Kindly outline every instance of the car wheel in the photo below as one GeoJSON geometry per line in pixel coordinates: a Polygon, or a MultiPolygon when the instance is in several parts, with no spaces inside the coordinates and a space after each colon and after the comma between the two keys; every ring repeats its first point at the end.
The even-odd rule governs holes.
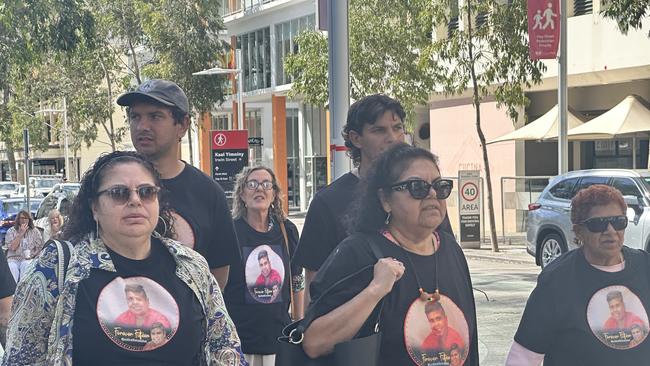
{"type": "Polygon", "coordinates": [[[554,233],[550,233],[544,237],[540,246],[540,259],[541,267],[544,268],[550,263],[565,252],[566,252],[566,245],[563,240],[558,234],[554,233]]]}

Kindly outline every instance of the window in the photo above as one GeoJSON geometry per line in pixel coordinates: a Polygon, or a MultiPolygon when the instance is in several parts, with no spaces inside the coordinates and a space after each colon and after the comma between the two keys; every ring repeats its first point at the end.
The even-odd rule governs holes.
{"type": "Polygon", "coordinates": [[[211,125],[212,130],[232,130],[232,113],[215,113],[217,114],[212,114],[211,125]]]}
{"type": "Polygon", "coordinates": [[[615,178],[612,183],[612,186],[617,189],[621,192],[623,196],[633,196],[638,199],[642,197],[642,195],[637,186],[633,180],[628,178],[615,178]]]}
{"type": "Polygon", "coordinates": [[[237,49],[242,49],[242,70],[244,91],[246,92],[260,89],[269,88],[271,84],[270,35],[270,28],[267,27],[262,29],[241,35],[237,37],[237,49]]]}
{"type": "Polygon", "coordinates": [[[551,195],[557,198],[564,199],[572,199],[572,194],[573,188],[578,180],[578,178],[571,178],[562,181],[558,183],[548,191],[551,195]]]}
{"type": "Polygon", "coordinates": [[[450,16],[448,26],[448,37],[451,37],[453,33],[459,29],[459,7],[458,0],[450,0],[449,2],[450,16]]]}
{"type": "Polygon", "coordinates": [[[573,194],[574,195],[581,190],[587,188],[592,185],[597,184],[607,184],[609,177],[597,177],[592,176],[588,177],[583,177],[580,181],[578,185],[576,187],[573,194]]]}
{"type": "Polygon", "coordinates": [[[592,0],[574,0],[574,15],[577,16],[587,14],[591,14],[593,11],[593,4],[592,0]]]}
{"type": "MultiPolygon", "coordinates": [[[[261,111],[256,110],[246,111],[246,124],[248,128],[249,137],[262,137],[261,124],[261,111]]],[[[249,160],[253,165],[257,165],[262,163],[262,146],[258,145],[249,146],[249,160]]]]}
{"type": "Polygon", "coordinates": [[[285,73],[283,64],[285,57],[291,54],[296,53],[298,49],[297,45],[294,41],[297,35],[299,35],[302,31],[310,29],[315,29],[315,14],[306,16],[282,23],[275,26],[276,47],[276,57],[275,68],[276,84],[279,85],[287,84],[291,82],[291,78],[285,73]]]}

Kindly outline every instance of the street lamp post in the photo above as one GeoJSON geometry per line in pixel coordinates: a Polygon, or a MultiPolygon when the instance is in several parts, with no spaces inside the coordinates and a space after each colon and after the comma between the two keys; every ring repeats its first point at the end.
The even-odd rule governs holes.
{"type": "Polygon", "coordinates": [[[217,67],[193,73],[192,75],[199,76],[212,75],[216,75],[233,74],[237,75],[238,86],[237,87],[237,120],[239,128],[243,128],[243,105],[242,100],[243,84],[241,74],[241,50],[236,50],[236,63],[237,67],[236,69],[224,68],[217,67]]]}

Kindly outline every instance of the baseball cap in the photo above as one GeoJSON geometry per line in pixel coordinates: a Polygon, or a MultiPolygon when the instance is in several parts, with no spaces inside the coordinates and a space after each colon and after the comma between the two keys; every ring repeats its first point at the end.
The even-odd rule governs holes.
{"type": "Polygon", "coordinates": [[[146,99],[150,99],[167,106],[177,107],[182,111],[189,114],[189,104],[187,96],[179,86],[173,82],[159,79],[150,79],[139,85],[135,91],[125,93],[117,98],[117,104],[123,106],[130,106],[136,101],[146,99]]]}

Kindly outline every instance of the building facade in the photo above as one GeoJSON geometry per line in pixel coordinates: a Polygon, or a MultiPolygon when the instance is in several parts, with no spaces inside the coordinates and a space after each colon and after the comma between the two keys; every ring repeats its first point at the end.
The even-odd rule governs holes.
{"type": "MultiPolygon", "coordinates": [[[[574,0],[568,2],[568,103],[570,108],[584,116],[587,121],[609,110],[629,95],[637,95],[650,102],[650,38],[646,35],[650,22],[646,19],[643,30],[630,30],[627,35],[621,34],[614,21],[601,16],[604,0],[574,0]]],[[[552,176],[558,174],[557,142],[508,141],[488,145],[497,225],[499,232],[513,233],[525,230],[526,205],[507,192],[501,201],[501,177],[536,176],[552,176]],[[505,220],[499,216],[503,206],[505,220]]],[[[460,170],[481,170],[484,177],[482,151],[476,131],[474,108],[468,94],[455,97],[434,96],[430,99],[428,119],[431,131],[430,145],[433,152],[440,156],[442,175],[456,177],[460,170]]],[[[498,108],[494,100],[486,99],[481,107],[482,124],[487,142],[533,121],[557,105],[557,61],[545,60],[547,69],[540,84],[526,91],[531,104],[521,111],[519,120],[514,122],[509,118],[505,109],[498,108]]],[[[637,169],[648,167],[648,136],[639,136],[633,145],[631,138],[593,141],[573,141],[569,143],[569,170],[597,168],[632,168],[632,153],[636,154],[637,169]]],[[[452,224],[457,222],[457,201],[453,196],[448,203],[452,224]]],[[[457,26],[463,31],[462,18],[457,26]]]]}
{"type": "Polygon", "coordinates": [[[297,51],[296,36],[302,31],[316,28],[316,0],[223,0],[224,23],[227,29],[226,38],[232,48],[241,51],[241,73],[243,88],[243,126],[237,126],[235,94],[205,120],[202,127],[207,130],[247,129],[250,137],[261,137],[262,145],[249,146],[250,164],[263,164],[273,168],[285,187],[289,209],[305,211],[315,192],[327,184],[328,125],[325,109],[287,98],[291,85],[291,78],[284,70],[283,60],[288,55],[297,51]]]}

